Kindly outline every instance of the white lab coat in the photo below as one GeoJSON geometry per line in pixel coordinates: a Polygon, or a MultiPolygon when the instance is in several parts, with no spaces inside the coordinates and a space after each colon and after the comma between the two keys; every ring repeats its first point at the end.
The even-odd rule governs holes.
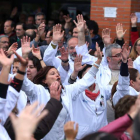
{"type": "MultiPolygon", "coordinates": [[[[98,70],[98,69],[93,66],[85,75],[82,79],[79,80],[75,83],[74,84],[65,86],[63,90],[61,95],[63,107],[65,108],[68,113],[67,115],[67,119],[69,116],[70,120],[73,120],[73,111],[72,100],[74,99],[86,89],[95,82],[95,76],[98,70]]],[[[41,104],[47,104],[48,100],[49,102],[50,96],[49,91],[46,89],[41,85],[37,85],[33,83],[29,80],[28,80],[26,76],[25,76],[22,87],[22,90],[25,91],[25,92],[29,98],[32,104],[34,101],[38,101],[41,104]]],[[[56,140],[56,139],[58,140],[57,133],[59,132],[56,132],[56,133],[52,135],[57,136],[53,139],[56,140]]],[[[61,129],[59,126],[59,131],[63,130],[63,126],[61,129]]],[[[66,118],[65,116],[64,118],[66,118]]],[[[57,123],[56,121],[55,123],[57,123]]],[[[54,125],[55,127],[55,124],[54,125]]]]}
{"type": "Polygon", "coordinates": [[[11,140],[7,132],[4,127],[0,124],[0,140],[11,140]]]}
{"type": "Polygon", "coordinates": [[[133,87],[129,86],[130,84],[130,80],[129,76],[123,76],[119,75],[118,85],[117,86],[117,90],[114,95],[113,98],[113,104],[116,105],[119,100],[120,99],[124,97],[126,95],[130,95],[135,96],[139,95],[139,91],[138,93],[133,87]]]}
{"type": "Polygon", "coordinates": [[[19,95],[19,94],[13,87],[9,86],[7,92],[7,94],[6,99],[4,99],[0,98],[0,120],[1,120],[0,124],[4,125],[4,124],[9,116],[9,115],[15,106],[17,102],[19,95]]]}
{"type": "MultiPolygon", "coordinates": [[[[61,60],[57,57],[55,57],[56,53],[57,53],[58,45],[57,46],[54,50],[52,46],[51,45],[51,44],[56,45],[52,43],[54,42],[51,42],[48,47],[45,51],[44,55],[43,60],[47,66],[54,66],[57,70],[58,68],[59,73],[60,73],[61,79],[63,85],[68,85],[68,80],[74,69],[74,61],[70,59],[70,55],[68,58],[69,58],[69,65],[70,67],[67,73],[67,75],[65,78],[63,75],[63,71],[60,71],[63,69],[59,69],[60,66],[61,68],[61,60]]],[[[77,54],[79,54],[83,55],[82,64],[88,64],[92,65],[97,59],[96,57],[92,56],[92,58],[90,57],[89,56],[87,49],[87,47],[85,43],[84,45],[79,47],[77,46],[75,47],[76,49],[77,54]]]]}

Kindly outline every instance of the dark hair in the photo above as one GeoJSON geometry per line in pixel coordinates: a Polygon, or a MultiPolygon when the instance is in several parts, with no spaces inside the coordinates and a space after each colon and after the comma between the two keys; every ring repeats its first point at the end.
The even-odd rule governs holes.
{"type": "Polygon", "coordinates": [[[56,67],[51,66],[47,66],[41,69],[40,70],[34,78],[33,81],[35,84],[41,84],[43,86],[49,86],[47,85],[42,81],[46,79],[46,75],[47,75],[50,69],[54,68],[56,67]]]}
{"type": "Polygon", "coordinates": [[[128,69],[130,76],[130,80],[136,81],[136,79],[138,75],[138,70],[134,68],[130,68],[128,69]]]}
{"type": "Polygon", "coordinates": [[[16,26],[18,25],[22,25],[23,30],[26,30],[26,25],[23,23],[17,23],[16,26]]]}
{"type": "Polygon", "coordinates": [[[93,34],[96,34],[94,35],[98,34],[99,28],[97,22],[93,20],[88,20],[86,23],[88,27],[89,30],[93,30],[93,34]]]}
{"type": "Polygon", "coordinates": [[[97,132],[90,134],[86,136],[83,138],[81,139],[84,140],[118,140],[116,137],[111,134],[104,132],[97,132]]]}
{"type": "Polygon", "coordinates": [[[15,29],[15,22],[13,20],[9,19],[4,22],[8,21],[11,21],[11,27],[13,28],[14,27],[15,29]]]}
{"type": "Polygon", "coordinates": [[[31,51],[28,56],[28,59],[33,61],[33,64],[36,69],[37,67],[37,71],[39,71],[42,67],[38,58],[35,57],[32,53],[31,51]]]}
{"type": "Polygon", "coordinates": [[[43,15],[46,20],[46,17],[44,13],[43,12],[39,12],[35,15],[35,19],[36,21],[36,17],[39,16],[43,15]]]}
{"type": "Polygon", "coordinates": [[[130,109],[132,105],[134,105],[137,98],[137,96],[125,95],[124,97],[120,99],[116,105],[114,106],[115,112],[115,119],[116,119],[123,116],[127,113],[128,113],[128,112],[130,109]]]}
{"type": "Polygon", "coordinates": [[[133,132],[134,140],[139,140],[140,138],[140,111],[139,111],[135,118],[133,122],[133,132]]]}
{"type": "Polygon", "coordinates": [[[29,24],[27,25],[26,26],[26,30],[31,29],[37,29],[37,27],[35,25],[29,24]]]}
{"type": "Polygon", "coordinates": [[[62,11],[61,9],[59,13],[62,12],[64,16],[65,15],[68,15],[69,13],[69,11],[68,10],[62,9],[62,11]]]}
{"type": "Polygon", "coordinates": [[[92,67],[92,65],[86,64],[87,65],[83,68],[85,69],[82,69],[82,70],[78,72],[78,76],[81,80],[82,76],[82,75],[87,69],[92,67]]]}
{"type": "Polygon", "coordinates": [[[17,58],[15,58],[13,64],[16,62],[19,62],[20,63],[19,59],[17,58]]]}
{"type": "Polygon", "coordinates": [[[33,29],[30,34],[29,32],[28,34],[25,30],[25,36],[26,36],[30,37],[31,41],[36,37],[36,33],[33,29]]]}

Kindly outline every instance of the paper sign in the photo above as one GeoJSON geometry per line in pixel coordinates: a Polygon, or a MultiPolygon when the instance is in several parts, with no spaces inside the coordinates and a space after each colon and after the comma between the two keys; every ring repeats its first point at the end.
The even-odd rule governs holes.
{"type": "Polygon", "coordinates": [[[115,7],[104,7],[104,17],[115,18],[116,18],[117,14],[117,8],[115,7]]]}
{"type": "Polygon", "coordinates": [[[137,20],[138,23],[140,23],[140,12],[135,12],[136,15],[138,19],[137,20]]]}

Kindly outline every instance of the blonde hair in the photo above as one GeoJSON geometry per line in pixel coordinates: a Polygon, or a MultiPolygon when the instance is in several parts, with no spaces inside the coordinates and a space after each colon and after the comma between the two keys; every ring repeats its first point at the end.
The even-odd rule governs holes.
{"type": "Polygon", "coordinates": [[[137,43],[140,39],[139,37],[135,42],[132,48],[131,52],[129,56],[133,61],[137,58],[137,55],[139,55],[137,51],[136,50],[137,43]]]}

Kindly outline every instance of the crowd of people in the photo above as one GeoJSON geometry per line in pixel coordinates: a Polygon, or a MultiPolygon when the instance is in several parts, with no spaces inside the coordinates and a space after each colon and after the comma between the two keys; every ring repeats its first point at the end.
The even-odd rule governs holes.
{"type": "Polygon", "coordinates": [[[128,40],[124,40],[124,36],[129,32],[123,29],[123,23],[116,24],[116,38],[111,38],[111,30],[108,28],[103,29],[101,37],[98,33],[100,25],[96,21],[90,20],[85,20],[82,14],[78,14],[75,21],[70,17],[68,11],[64,10],[60,10],[61,15],[58,22],[52,19],[46,21],[45,13],[39,12],[34,16],[30,15],[26,17],[26,20],[22,20],[18,24],[16,14],[16,8],[9,19],[5,20],[3,32],[0,36],[0,89],[2,90],[0,96],[0,140],[74,140],[139,140],[140,136],[139,127],[140,129],[140,65],[140,40],[137,28],[137,17],[133,12],[131,15],[131,41],[128,46],[128,40]]]}

